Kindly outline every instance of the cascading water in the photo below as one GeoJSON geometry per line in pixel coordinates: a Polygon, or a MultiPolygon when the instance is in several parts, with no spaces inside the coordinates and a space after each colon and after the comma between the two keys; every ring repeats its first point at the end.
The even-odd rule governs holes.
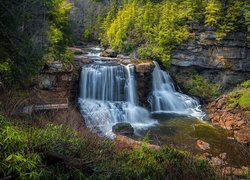
{"type": "Polygon", "coordinates": [[[200,108],[201,108],[198,101],[186,95],[176,91],[172,80],[169,74],[166,72],[160,69],[158,62],[154,62],[155,66],[153,73],[153,85],[152,96],[150,97],[151,107],[153,113],[166,113],[175,114],[186,115],[198,118],[198,119],[202,119],[204,116],[204,114],[200,108]]]}
{"type": "Polygon", "coordinates": [[[131,65],[124,66],[109,62],[101,63],[96,62],[92,64],[84,66],[82,68],[80,84],[80,94],[79,101],[81,113],[83,114],[87,127],[98,133],[98,134],[110,137],[113,137],[112,126],[120,122],[128,122],[134,127],[135,131],[139,129],[147,128],[157,122],[149,118],[150,114],[147,110],[143,108],[138,106],[138,98],[136,92],[134,74],[134,67],[131,65]]]}

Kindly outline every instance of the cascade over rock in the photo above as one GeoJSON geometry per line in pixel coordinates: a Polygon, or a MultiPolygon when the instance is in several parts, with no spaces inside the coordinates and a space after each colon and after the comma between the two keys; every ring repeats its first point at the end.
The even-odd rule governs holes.
{"type": "MultiPolygon", "coordinates": [[[[160,69],[159,65],[155,61],[155,67],[153,73],[152,71],[154,66],[152,63],[142,64],[141,67],[132,64],[124,65],[120,64],[119,60],[100,56],[100,49],[96,49],[91,52],[90,51],[88,56],[94,63],[82,65],[80,79],[79,108],[85,120],[86,126],[95,132],[101,135],[113,138],[114,136],[112,129],[117,124],[131,124],[135,134],[138,134],[140,129],[146,129],[158,123],[152,119],[151,120],[148,110],[140,106],[142,96],[146,97],[151,93],[150,100],[153,113],[172,113],[187,116],[192,116],[201,119],[204,115],[200,108],[198,101],[186,95],[176,91],[170,76],[165,72],[160,69]],[[147,79],[149,84],[153,89],[152,94],[149,88],[148,95],[144,93],[140,94],[137,83],[138,81],[137,77],[139,80],[147,79]],[[149,78],[145,78],[144,76],[151,77],[149,82],[149,78]],[[138,71],[138,69],[143,69],[143,71],[138,71]]],[[[140,84],[139,82],[139,87],[143,87],[140,84]]]]}
{"type": "Polygon", "coordinates": [[[182,93],[176,91],[172,80],[169,74],[165,71],[161,70],[157,62],[153,62],[155,63],[155,68],[153,72],[153,82],[152,95],[149,100],[151,101],[151,108],[153,112],[157,113],[161,112],[166,113],[172,113],[176,114],[187,115],[195,117],[202,119],[204,115],[200,108],[199,102],[193,98],[190,97],[182,93]]]}
{"type": "MultiPolygon", "coordinates": [[[[135,132],[140,129],[149,127],[157,123],[157,122],[149,118],[150,115],[149,112],[145,109],[139,106],[139,103],[136,91],[136,83],[135,79],[134,66],[130,64],[126,66],[118,64],[114,62],[107,61],[109,62],[98,61],[98,57],[93,64],[83,66],[81,71],[80,90],[80,94],[79,101],[80,109],[85,119],[86,125],[95,132],[99,134],[104,136],[113,137],[112,128],[115,124],[125,122],[130,123],[135,130],[135,132]]],[[[94,54],[92,57],[96,58],[94,54]]]]}

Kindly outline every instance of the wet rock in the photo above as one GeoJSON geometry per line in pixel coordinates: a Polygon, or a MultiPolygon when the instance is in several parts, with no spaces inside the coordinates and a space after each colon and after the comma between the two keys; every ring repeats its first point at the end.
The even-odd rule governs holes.
{"type": "Polygon", "coordinates": [[[100,56],[105,57],[109,57],[113,58],[117,57],[117,54],[119,54],[115,51],[111,49],[107,49],[103,51],[100,55],[100,56]]]}
{"type": "Polygon", "coordinates": [[[144,62],[146,63],[135,64],[136,80],[137,87],[137,91],[139,99],[140,102],[142,106],[147,106],[148,104],[148,96],[150,93],[152,89],[151,90],[152,84],[152,72],[154,68],[154,65],[151,63],[153,62],[144,62]]]}
{"type": "Polygon", "coordinates": [[[147,73],[152,72],[154,66],[153,65],[150,61],[149,63],[141,63],[136,65],[135,67],[135,71],[139,73],[147,73]]]}
{"type": "Polygon", "coordinates": [[[84,61],[89,59],[90,58],[84,55],[75,55],[73,58],[74,61],[84,61]]]}
{"type": "Polygon", "coordinates": [[[130,125],[132,124],[126,123],[119,123],[115,124],[112,128],[112,132],[116,134],[128,136],[132,136],[134,133],[134,128],[130,125]]]}
{"type": "Polygon", "coordinates": [[[126,65],[131,64],[131,60],[129,59],[122,59],[118,61],[121,62],[119,63],[126,65]]]}
{"type": "Polygon", "coordinates": [[[210,148],[210,147],[209,143],[205,142],[201,140],[197,140],[197,145],[200,149],[205,150],[211,149],[210,148]]]}
{"type": "Polygon", "coordinates": [[[237,141],[241,143],[249,143],[250,141],[250,127],[246,127],[242,129],[239,129],[241,130],[235,132],[234,136],[237,141]]]}
{"type": "Polygon", "coordinates": [[[68,47],[70,48],[66,48],[72,51],[75,55],[83,54],[87,54],[87,52],[82,49],[74,47],[68,47]]]}
{"type": "Polygon", "coordinates": [[[90,64],[94,62],[94,60],[88,58],[88,57],[82,55],[80,56],[74,56],[73,62],[73,66],[78,70],[84,65],[86,64],[90,64]]]}

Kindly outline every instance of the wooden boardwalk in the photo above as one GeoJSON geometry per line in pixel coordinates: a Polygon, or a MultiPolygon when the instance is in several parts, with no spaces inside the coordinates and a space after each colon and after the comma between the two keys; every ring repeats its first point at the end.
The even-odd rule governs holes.
{"type": "Polygon", "coordinates": [[[32,112],[42,111],[51,110],[68,109],[69,107],[69,105],[68,98],[63,98],[65,99],[55,99],[50,101],[52,102],[48,103],[43,103],[34,105],[26,106],[24,107],[22,111],[27,114],[32,114],[32,112]]]}

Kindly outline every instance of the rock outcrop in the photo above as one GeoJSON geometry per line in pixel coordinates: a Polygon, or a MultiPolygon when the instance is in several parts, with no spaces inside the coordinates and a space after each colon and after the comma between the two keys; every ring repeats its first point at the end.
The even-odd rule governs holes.
{"type": "Polygon", "coordinates": [[[229,94],[225,94],[214,101],[207,106],[208,117],[210,121],[214,124],[218,125],[225,129],[234,131],[234,134],[235,138],[238,142],[245,143],[249,143],[250,141],[250,126],[249,121],[250,123],[250,117],[248,113],[240,108],[241,107],[230,107],[230,101],[229,103],[230,96],[229,94]]]}
{"type": "Polygon", "coordinates": [[[224,38],[222,42],[217,42],[215,32],[211,31],[207,31],[203,32],[197,32],[194,34],[195,38],[189,41],[189,43],[185,46],[181,48],[176,49],[173,53],[172,58],[172,64],[175,65],[184,67],[197,66],[204,68],[217,69],[226,69],[234,71],[246,71],[250,72],[250,49],[246,45],[246,34],[242,33],[229,34],[228,36],[224,38]]]}
{"type": "MultiPolygon", "coordinates": [[[[215,32],[208,28],[197,24],[191,24],[190,29],[193,35],[193,36],[185,45],[178,47],[173,51],[171,59],[172,65],[170,69],[170,73],[174,78],[177,82],[177,83],[181,85],[183,89],[190,93],[185,77],[191,78],[194,76],[199,75],[204,78],[208,82],[215,83],[219,84],[221,93],[231,90],[238,84],[246,80],[250,79],[250,49],[247,45],[246,33],[240,32],[234,33],[227,35],[222,41],[217,41],[215,32]]],[[[202,96],[199,98],[203,98],[202,96]]]]}
{"type": "Polygon", "coordinates": [[[135,66],[136,79],[138,96],[141,104],[144,106],[146,106],[149,104],[147,98],[150,93],[152,89],[152,75],[151,75],[153,71],[154,67],[154,65],[152,61],[147,61],[143,62],[143,61],[140,63],[136,63],[135,66]]]}

